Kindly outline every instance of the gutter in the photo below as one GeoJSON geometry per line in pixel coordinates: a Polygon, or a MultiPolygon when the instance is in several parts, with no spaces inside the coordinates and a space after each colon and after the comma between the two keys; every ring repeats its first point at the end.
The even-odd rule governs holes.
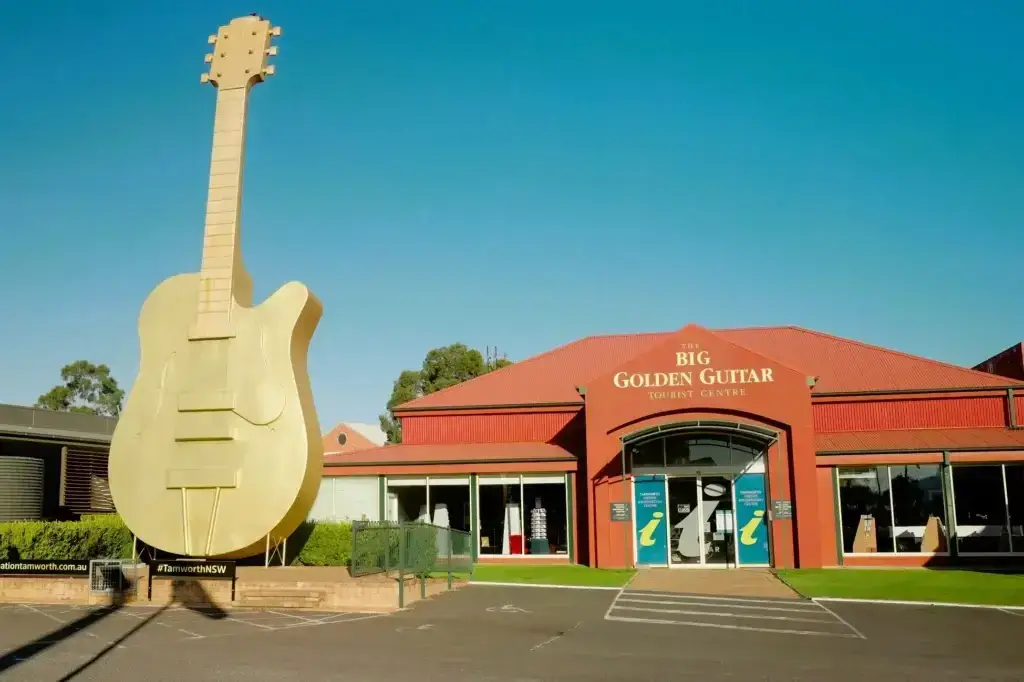
{"type": "Polygon", "coordinates": [[[864,455],[877,454],[910,454],[952,452],[980,452],[1003,451],[1024,451],[1024,445],[1000,446],[991,446],[948,447],[944,446],[894,449],[876,449],[829,451],[817,451],[816,456],[864,455]]]}
{"type": "Polygon", "coordinates": [[[454,406],[438,406],[410,407],[406,408],[399,406],[391,410],[396,416],[402,413],[414,414],[419,412],[450,411],[493,410],[500,410],[534,408],[579,408],[584,406],[583,401],[568,402],[526,403],[503,404],[464,405],[454,406]]]}
{"type": "Polygon", "coordinates": [[[0,429],[0,437],[10,440],[55,444],[80,445],[91,445],[97,447],[109,447],[112,438],[112,434],[83,434],[79,432],[58,430],[50,430],[28,427],[23,428],[10,425],[2,425],[0,429]]]}
{"type": "Polygon", "coordinates": [[[378,466],[412,466],[416,465],[423,466],[469,464],[515,464],[520,463],[527,464],[540,463],[579,462],[576,457],[562,458],[544,457],[546,458],[534,458],[519,460],[497,459],[478,459],[480,458],[457,460],[433,460],[425,461],[404,459],[391,461],[367,461],[323,462],[325,468],[335,467],[378,466]]]}
{"type": "Polygon", "coordinates": [[[952,393],[998,392],[1011,391],[1016,388],[1024,388],[1024,383],[1015,385],[1009,385],[982,387],[925,388],[917,389],[883,389],[860,391],[820,392],[813,392],[811,397],[847,397],[870,396],[931,394],[952,393]]]}

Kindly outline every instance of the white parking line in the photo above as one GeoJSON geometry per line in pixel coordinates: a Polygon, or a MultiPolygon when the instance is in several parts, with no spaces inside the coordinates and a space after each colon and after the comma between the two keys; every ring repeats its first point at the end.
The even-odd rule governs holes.
{"type": "Polygon", "coordinates": [[[745,613],[741,614],[734,614],[726,612],[717,612],[695,611],[679,609],[660,609],[637,607],[632,607],[616,606],[617,611],[630,611],[705,616],[722,616],[737,619],[752,619],[795,622],[828,623],[832,621],[826,619],[802,618],[788,616],[768,615],[761,615],[745,613]]]}
{"type": "Polygon", "coordinates": [[[719,603],[707,602],[703,600],[697,601],[661,600],[656,600],[625,598],[619,598],[617,602],[641,603],[662,605],[683,606],[704,606],[717,608],[734,609],[748,609],[762,611],[789,612],[800,612],[815,611],[820,609],[815,608],[814,602],[810,602],[810,608],[788,608],[772,606],[744,605],[733,603],[719,603]]]}
{"type": "Polygon", "coordinates": [[[866,639],[860,631],[824,605],[805,600],[765,599],[632,591],[623,590],[616,596],[605,615],[605,620],[625,622],[698,627],[787,634],[866,639]]]}

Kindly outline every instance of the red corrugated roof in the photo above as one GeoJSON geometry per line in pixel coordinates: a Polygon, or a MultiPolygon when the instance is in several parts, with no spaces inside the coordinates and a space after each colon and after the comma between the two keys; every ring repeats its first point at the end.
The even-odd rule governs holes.
{"type": "Polygon", "coordinates": [[[573,454],[556,445],[537,442],[519,442],[515,443],[475,443],[432,445],[392,445],[354,452],[350,454],[332,454],[324,458],[324,466],[339,466],[440,463],[528,462],[549,461],[572,461],[576,459],[573,454]]]}
{"type": "MultiPolygon", "coordinates": [[[[989,374],[810,330],[794,327],[761,327],[712,331],[726,340],[818,378],[814,393],[920,389],[943,389],[1010,385],[1017,382],[989,374]]],[[[583,402],[575,389],[631,358],[667,340],[674,332],[587,337],[447,389],[405,403],[400,409],[583,402]]]]}
{"type": "Polygon", "coordinates": [[[992,428],[969,428],[965,429],[920,429],[916,430],[821,433],[815,435],[815,448],[818,453],[912,451],[930,451],[984,449],[994,450],[1024,448],[1024,430],[992,428]]]}

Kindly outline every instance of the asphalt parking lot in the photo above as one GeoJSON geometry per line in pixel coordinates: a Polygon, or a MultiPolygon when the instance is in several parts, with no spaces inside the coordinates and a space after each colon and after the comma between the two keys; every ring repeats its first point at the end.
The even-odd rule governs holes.
{"type": "Polygon", "coordinates": [[[0,608],[0,675],[5,680],[219,680],[421,680],[513,682],[652,679],[717,681],[734,680],[833,680],[1020,681],[1024,665],[1024,612],[842,603],[815,604],[800,600],[710,599],[705,596],[649,592],[470,586],[392,615],[241,610],[214,612],[133,607],[111,610],[47,606],[6,605],[0,608]]]}

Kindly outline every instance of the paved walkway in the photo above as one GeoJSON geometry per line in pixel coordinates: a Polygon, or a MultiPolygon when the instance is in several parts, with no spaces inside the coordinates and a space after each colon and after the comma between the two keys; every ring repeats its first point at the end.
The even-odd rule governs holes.
{"type": "Polygon", "coordinates": [[[641,569],[626,589],[632,590],[699,595],[734,596],[740,597],[800,599],[797,594],[767,569],[641,569]]]}

